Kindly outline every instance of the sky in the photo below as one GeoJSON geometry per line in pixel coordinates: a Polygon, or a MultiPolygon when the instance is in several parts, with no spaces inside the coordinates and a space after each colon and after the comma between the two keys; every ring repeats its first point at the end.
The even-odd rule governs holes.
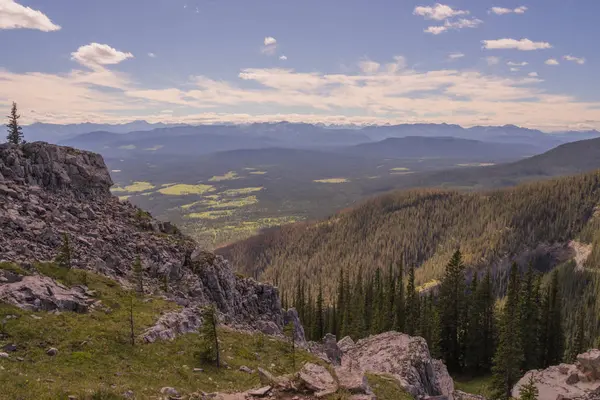
{"type": "Polygon", "coordinates": [[[600,129],[599,25],[600,0],[455,0],[439,2],[407,0],[0,0],[0,108],[8,109],[13,101],[18,103],[23,123],[120,123],[135,120],[196,123],[284,121],[338,124],[453,123],[465,126],[513,124],[547,131],[600,129]]]}

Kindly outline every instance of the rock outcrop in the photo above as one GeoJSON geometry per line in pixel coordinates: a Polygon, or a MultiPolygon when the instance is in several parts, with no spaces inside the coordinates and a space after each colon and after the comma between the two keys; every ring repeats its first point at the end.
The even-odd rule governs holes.
{"type": "MultiPolygon", "coordinates": [[[[155,293],[162,293],[164,282],[168,281],[166,296],[185,307],[181,312],[163,316],[144,336],[148,341],[171,338],[178,334],[197,329],[200,320],[197,313],[200,307],[209,303],[215,304],[224,323],[249,328],[258,329],[271,334],[280,334],[284,321],[277,290],[272,286],[236,276],[227,260],[210,253],[196,250],[196,244],[168,222],[157,221],[148,213],[111,195],[110,188],[113,183],[101,155],[71,148],[36,142],[18,146],[6,143],[0,146],[0,261],[13,262],[27,267],[38,261],[49,261],[55,258],[65,233],[70,239],[73,251],[72,268],[89,270],[110,277],[126,287],[131,287],[133,272],[131,267],[137,254],[141,257],[146,290],[155,293]]],[[[24,308],[84,310],[86,298],[76,299],[77,295],[53,281],[36,276],[22,278],[11,275],[0,280],[0,295],[13,304],[24,308]]],[[[298,339],[304,339],[303,331],[299,326],[298,339]]]]}
{"type": "Polygon", "coordinates": [[[520,389],[523,385],[528,384],[532,376],[539,393],[539,398],[546,400],[596,400],[600,399],[600,350],[594,349],[579,355],[575,364],[561,364],[557,366],[552,366],[543,370],[536,370],[528,371],[525,375],[515,386],[512,391],[512,396],[518,398],[520,389]]]}
{"type": "Polygon", "coordinates": [[[394,378],[410,393],[417,399],[433,396],[443,395],[452,400],[454,388],[453,381],[449,375],[445,366],[441,361],[432,359],[426,342],[423,338],[411,336],[396,332],[388,332],[360,340],[353,345],[346,346],[341,361],[341,366],[335,369],[340,386],[354,393],[363,391],[365,384],[365,373],[370,372],[380,374],[385,374],[394,378]]]}
{"type": "Polygon", "coordinates": [[[10,283],[0,284],[0,301],[33,311],[52,311],[56,310],[61,311],[86,312],[90,304],[94,302],[87,294],[87,290],[81,286],[69,288],[45,276],[25,276],[17,281],[10,283]]]}

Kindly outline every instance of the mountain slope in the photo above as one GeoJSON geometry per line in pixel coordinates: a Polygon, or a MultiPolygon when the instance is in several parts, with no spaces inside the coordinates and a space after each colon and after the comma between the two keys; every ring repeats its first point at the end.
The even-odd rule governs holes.
{"type": "Polygon", "coordinates": [[[382,181],[370,182],[364,185],[365,192],[372,193],[397,189],[420,187],[450,187],[480,189],[513,186],[522,182],[580,173],[600,168],[600,138],[563,144],[544,153],[515,162],[490,166],[459,168],[428,172],[393,178],[382,181]]]}
{"type": "Polygon", "coordinates": [[[366,201],[360,206],[340,212],[326,220],[284,226],[221,249],[219,253],[229,258],[238,269],[248,274],[275,282],[286,291],[292,291],[300,279],[315,285],[322,284],[331,292],[341,267],[353,275],[360,270],[368,272],[380,268],[384,269],[402,259],[404,264],[417,266],[417,281],[423,283],[439,278],[452,252],[460,246],[468,265],[476,269],[493,266],[495,273],[501,273],[510,260],[516,257],[524,262],[531,261],[542,271],[570,258],[574,251],[567,246],[569,241],[578,237],[587,224],[593,220],[594,211],[600,202],[600,171],[577,176],[521,185],[515,188],[485,192],[465,193],[434,189],[402,191],[383,195],[366,201]]]}
{"type": "Polygon", "coordinates": [[[409,136],[401,138],[389,138],[378,142],[361,144],[343,149],[342,152],[366,157],[389,158],[451,158],[464,160],[469,159],[487,161],[506,159],[515,159],[522,157],[529,156],[538,152],[535,146],[522,144],[513,144],[482,142],[476,140],[451,137],[434,137],[409,136]]]}

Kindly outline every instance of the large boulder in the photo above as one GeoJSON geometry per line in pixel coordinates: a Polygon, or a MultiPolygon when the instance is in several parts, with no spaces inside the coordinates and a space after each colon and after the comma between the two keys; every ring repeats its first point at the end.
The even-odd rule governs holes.
{"type": "Polygon", "coordinates": [[[300,387],[314,393],[316,397],[323,397],[327,395],[335,393],[337,390],[337,384],[334,378],[325,367],[312,363],[306,363],[297,375],[300,387]]]}
{"type": "Polygon", "coordinates": [[[355,345],[347,348],[343,355],[341,366],[336,368],[336,373],[342,387],[360,387],[365,373],[370,372],[389,375],[394,378],[410,393],[417,398],[442,395],[452,400],[454,388],[453,381],[449,375],[444,364],[439,361],[432,359],[426,342],[423,338],[411,336],[396,332],[388,332],[359,340],[355,345]]]}
{"type": "Polygon", "coordinates": [[[89,304],[92,300],[87,296],[84,288],[68,288],[48,277],[34,275],[36,276],[25,276],[20,280],[12,283],[0,284],[0,302],[5,302],[27,310],[36,311],[52,311],[57,310],[62,311],[87,312],[89,304]]]}
{"type": "Polygon", "coordinates": [[[527,372],[518,382],[514,387],[512,391],[512,396],[518,398],[521,387],[529,382],[532,377],[539,392],[539,398],[545,400],[578,399],[600,399],[600,350],[595,349],[579,355],[575,364],[562,364],[555,366],[551,366],[543,370],[532,370],[527,372]]]}

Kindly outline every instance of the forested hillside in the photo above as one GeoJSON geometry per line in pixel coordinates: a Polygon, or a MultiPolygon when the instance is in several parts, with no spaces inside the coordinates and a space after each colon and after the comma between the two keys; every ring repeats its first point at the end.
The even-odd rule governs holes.
{"type": "MultiPolygon", "coordinates": [[[[512,188],[487,192],[472,192],[466,193],[433,189],[394,192],[371,199],[356,208],[345,210],[325,220],[312,223],[300,223],[282,227],[221,249],[220,253],[231,259],[240,272],[276,283],[285,291],[293,290],[299,281],[306,281],[314,287],[322,285],[326,300],[334,293],[340,269],[354,277],[358,272],[371,273],[377,269],[387,270],[389,265],[403,260],[404,266],[416,266],[416,283],[420,285],[433,282],[441,277],[445,265],[456,248],[461,249],[468,270],[492,267],[493,276],[503,275],[513,258],[522,265],[532,262],[538,270],[546,270],[573,257],[575,252],[569,241],[579,238],[587,243],[593,239],[595,229],[591,225],[596,207],[600,200],[600,171],[576,176],[526,184],[512,188]]],[[[591,258],[596,259],[594,250],[591,258]]]]}

